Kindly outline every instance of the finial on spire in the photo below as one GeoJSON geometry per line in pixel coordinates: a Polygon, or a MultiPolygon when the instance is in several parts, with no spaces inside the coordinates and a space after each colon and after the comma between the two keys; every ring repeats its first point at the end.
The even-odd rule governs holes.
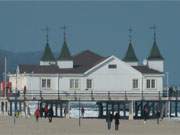
{"type": "Polygon", "coordinates": [[[154,42],[156,42],[156,30],[157,28],[155,24],[149,28],[152,30],[153,30],[154,34],[154,42]]]}
{"type": "Polygon", "coordinates": [[[49,27],[47,26],[43,29],[41,30],[44,31],[46,34],[46,42],[48,45],[49,41],[49,27]]]}
{"type": "Polygon", "coordinates": [[[129,41],[131,44],[132,40],[132,32],[133,30],[131,26],[128,30],[129,32],[129,41]]]}
{"type": "Polygon", "coordinates": [[[66,40],[66,31],[67,27],[65,25],[62,27],[60,28],[63,29],[64,33],[64,43],[66,40]]]}

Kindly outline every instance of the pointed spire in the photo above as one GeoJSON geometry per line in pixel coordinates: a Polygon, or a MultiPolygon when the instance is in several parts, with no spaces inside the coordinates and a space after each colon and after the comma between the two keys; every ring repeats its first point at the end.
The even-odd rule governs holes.
{"type": "Polygon", "coordinates": [[[152,29],[154,34],[154,39],[152,48],[149,55],[147,59],[150,60],[164,60],[164,59],[161,54],[156,42],[156,25],[154,25],[151,27],[149,28],[152,29]]]}
{"type": "Polygon", "coordinates": [[[51,48],[50,48],[48,43],[46,43],[46,44],[43,55],[42,54],[41,61],[55,61],[55,58],[51,50],[51,48]]]}
{"type": "Polygon", "coordinates": [[[66,37],[66,28],[68,27],[64,26],[62,28],[64,31],[64,40],[63,45],[61,49],[60,56],[59,54],[58,60],[72,60],[72,57],[67,44],[66,37]]]}
{"type": "Polygon", "coordinates": [[[48,36],[49,28],[47,27],[44,29],[42,30],[46,32],[46,44],[43,55],[42,54],[41,61],[55,61],[55,58],[53,54],[49,45],[49,34],[48,36]]]}
{"type": "Polygon", "coordinates": [[[128,49],[124,58],[123,59],[124,61],[129,62],[137,62],[138,60],[135,53],[134,49],[132,45],[132,28],[131,27],[128,29],[129,33],[129,44],[128,49]]]}
{"type": "Polygon", "coordinates": [[[130,62],[137,62],[138,60],[135,53],[134,49],[131,42],[129,42],[129,44],[128,49],[124,58],[123,57],[123,61],[130,62]]]}
{"type": "Polygon", "coordinates": [[[153,46],[147,59],[150,60],[164,60],[164,58],[163,58],[157,45],[155,41],[153,44],[153,46]]]}

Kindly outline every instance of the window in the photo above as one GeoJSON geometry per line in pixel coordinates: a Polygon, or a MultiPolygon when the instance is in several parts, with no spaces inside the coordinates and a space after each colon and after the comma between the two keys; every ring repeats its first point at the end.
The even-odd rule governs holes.
{"type": "Polygon", "coordinates": [[[154,88],[152,89],[156,88],[156,80],[154,79],[147,79],[147,88],[154,88]]]}
{"type": "Polygon", "coordinates": [[[155,79],[151,80],[151,88],[155,88],[155,80],[153,80],[155,79]]]}
{"type": "Polygon", "coordinates": [[[47,88],[51,88],[51,79],[42,79],[42,88],[46,89],[47,88]]]}
{"type": "Polygon", "coordinates": [[[42,88],[46,88],[46,79],[42,79],[42,88]]]}
{"type": "Polygon", "coordinates": [[[92,87],[92,79],[87,79],[86,82],[87,89],[91,89],[92,87]]]}
{"type": "Polygon", "coordinates": [[[79,88],[79,80],[77,79],[75,79],[75,89],[79,88]]]}
{"type": "Polygon", "coordinates": [[[70,79],[70,89],[78,89],[79,87],[79,79],[70,79]]]}
{"type": "Polygon", "coordinates": [[[117,67],[117,65],[115,64],[112,64],[108,65],[108,68],[111,69],[116,69],[117,67]]]}
{"type": "Polygon", "coordinates": [[[147,83],[147,88],[150,88],[150,80],[148,78],[147,83]]]}
{"type": "Polygon", "coordinates": [[[47,88],[51,88],[51,80],[49,79],[47,79],[47,88]]]}
{"type": "Polygon", "coordinates": [[[74,82],[73,84],[74,80],[72,78],[70,81],[70,88],[74,88],[74,82]]]}
{"type": "Polygon", "coordinates": [[[136,89],[138,88],[138,79],[133,79],[133,88],[136,89]]]}

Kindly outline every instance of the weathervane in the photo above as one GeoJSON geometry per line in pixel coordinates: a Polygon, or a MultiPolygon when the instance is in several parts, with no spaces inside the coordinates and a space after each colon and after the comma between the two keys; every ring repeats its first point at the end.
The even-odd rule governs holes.
{"type": "Polygon", "coordinates": [[[152,30],[153,30],[154,34],[154,41],[156,41],[156,30],[157,28],[155,24],[149,28],[152,30]]]}
{"type": "Polygon", "coordinates": [[[65,25],[62,27],[60,28],[63,29],[64,33],[64,41],[66,41],[66,31],[67,27],[65,25]]]}
{"type": "Polygon", "coordinates": [[[46,34],[46,42],[48,45],[49,41],[49,27],[47,26],[43,29],[41,30],[44,31],[46,34]]]}
{"type": "Polygon", "coordinates": [[[132,33],[133,29],[131,27],[128,29],[129,33],[129,40],[131,44],[132,38],[132,33]]]}

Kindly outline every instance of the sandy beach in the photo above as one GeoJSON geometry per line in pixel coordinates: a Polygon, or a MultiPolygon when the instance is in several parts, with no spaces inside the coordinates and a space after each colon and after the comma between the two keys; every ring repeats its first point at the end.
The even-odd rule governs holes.
{"type": "Polygon", "coordinates": [[[58,118],[54,119],[52,123],[49,123],[47,119],[41,119],[37,123],[34,118],[16,118],[15,125],[14,122],[14,118],[12,117],[7,117],[1,116],[0,119],[0,135],[118,135],[171,135],[179,135],[180,133],[180,121],[176,120],[168,120],[168,119],[161,121],[159,125],[157,125],[155,120],[149,120],[145,125],[142,120],[122,120],[120,121],[119,130],[117,131],[114,130],[114,121],[113,121],[111,130],[107,130],[106,124],[105,120],[101,119],[81,119],[81,123],[79,128],[79,120],[77,119],[62,119],[58,118]]]}

